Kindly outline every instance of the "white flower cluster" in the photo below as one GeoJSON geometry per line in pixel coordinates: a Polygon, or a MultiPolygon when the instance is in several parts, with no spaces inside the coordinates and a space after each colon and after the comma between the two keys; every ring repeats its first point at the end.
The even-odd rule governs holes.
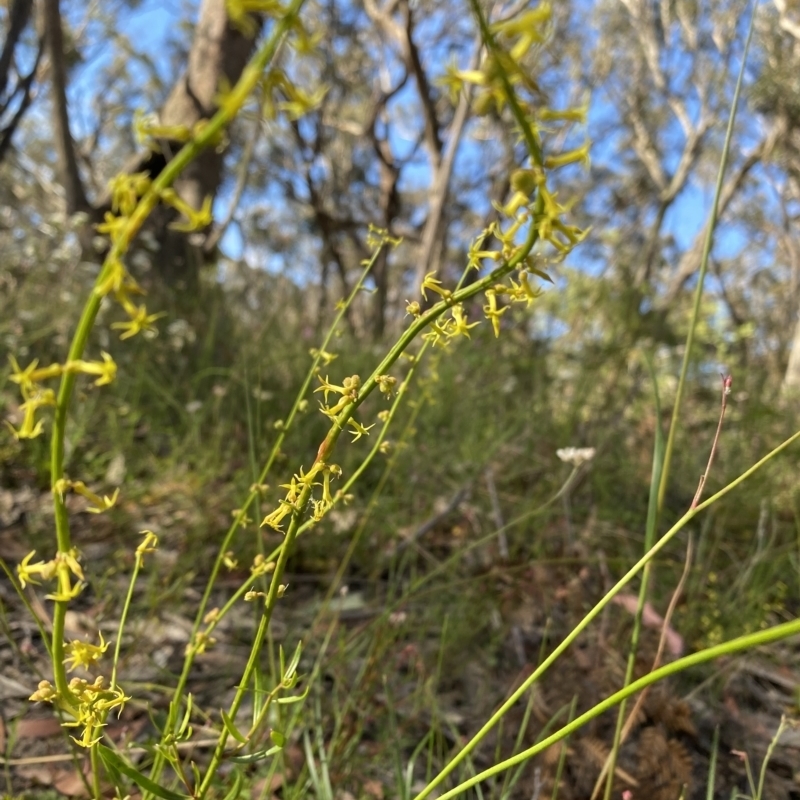
{"type": "Polygon", "coordinates": [[[581,448],[570,447],[557,450],[556,454],[560,460],[577,468],[593,459],[596,452],[595,448],[581,448]]]}

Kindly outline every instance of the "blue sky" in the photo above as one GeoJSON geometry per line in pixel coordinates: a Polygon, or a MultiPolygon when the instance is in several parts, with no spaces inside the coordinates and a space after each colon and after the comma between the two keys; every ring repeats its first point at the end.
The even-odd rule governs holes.
{"type": "MultiPolygon", "coordinates": [[[[175,77],[167,74],[168,65],[163,57],[180,24],[185,21],[191,8],[197,9],[197,2],[145,0],[136,9],[125,11],[122,29],[134,47],[148,55],[165,85],[169,85],[175,77]]],[[[681,250],[690,245],[708,217],[713,191],[708,187],[701,188],[691,179],[687,186],[668,212],[664,224],[665,233],[672,234],[681,250]]],[[[107,44],[96,49],[87,48],[88,62],[76,71],[70,90],[70,101],[74,111],[92,94],[87,89],[114,56],[114,50],[107,44]]],[[[595,164],[611,163],[615,155],[613,142],[605,142],[598,134],[602,120],[612,109],[596,94],[590,107],[589,134],[593,141],[592,158],[595,164]]],[[[730,255],[738,251],[744,242],[741,234],[729,226],[721,231],[717,247],[720,253],[730,255]]],[[[223,252],[232,257],[240,256],[246,248],[238,229],[234,224],[229,229],[221,244],[223,252]]],[[[425,187],[428,182],[428,171],[423,159],[405,169],[403,179],[406,189],[410,183],[425,187]]],[[[393,107],[402,108],[417,100],[412,81],[392,101],[393,107]]],[[[475,151],[466,139],[459,154],[457,169],[468,169],[475,160],[475,151]]],[[[218,219],[226,214],[230,201],[231,187],[229,181],[217,197],[215,211],[218,219]]],[[[402,155],[409,145],[408,139],[393,129],[390,141],[395,154],[402,155]]],[[[433,54],[435,60],[443,64],[454,54],[442,52],[433,54]]],[[[77,121],[75,134],[79,136],[86,131],[79,128],[83,115],[79,113],[73,116],[77,121]]],[[[580,248],[572,257],[573,265],[581,265],[580,248]]],[[[457,56],[463,65],[467,59],[467,54],[461,53],[457,56]]],[[[732,86],[736,75],[732,73],[729,79],[732,86]]],[[[591,264],[584,263],[585,268],[592,270],[591,264]]],[[[732,70],[737,68],[735,61],[732,70]]]]}

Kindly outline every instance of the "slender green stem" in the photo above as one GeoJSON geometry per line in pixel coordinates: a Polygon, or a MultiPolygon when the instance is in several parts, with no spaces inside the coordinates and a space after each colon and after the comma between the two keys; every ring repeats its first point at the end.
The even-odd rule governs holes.
{"type": "MultiPolygon", "coordinates": [[[[600,613],[608,604],[644,567],[692,519],[701,511],[710,506],[727,494],[765,465],[800,437],[800,430],[722,489],[702,503],[686,512],[664,536],[641,558],[628,571],[585,616],[556,648],[510,696],[475,735],[435,778],[416,796],[415,800],[423,800],[459,765],[508,711],[566,650],[578,636],[600,613]]],[[[629,695],[619,697],[620,701],[629,695]]]]}
{"type": "Polygon", "coordinates": [[[718,216],[719,202],[731,145],[733,131],[749,48],[754,28],[758,0],[754,0],[751,18],[731,107],[717,179],[714,197],[708,221],[695,294],[692,315],[685,345],[682,363],[665,451],[664,463],[659,490],[659,511],[663,508],[676,436],[679,426],[679,417],[681,405],[687,379],[696,330],[699,319],[705,278],[718,216]]]}
{"type": "MultiPolygon", "coordinates": [[[[221,133],[235,117],[260,79],[264,70],[276,53],[281,42],[292,26],[304,0],[292,0],[284,16],[276,21],[270,36],[248,65],[224,105],[169,162],[153,182],[125,223],[119,235],[114,237],[109,253],[94,286],[101,286],[125,252],[158,202],[163,192],[200,153],[217,142],[221,133]]],[[[68,517],[64,496],[54,489],[64,476],[64,469],[67,414],[75,385],[76,373],[64,370],[57,395],[52,435],[50,468],[55,516],[57,550],[59,554],[67,554],[72,548],[68,517]]],[[[53,614],[52,647],[52,661],[56,688],[68,710],[72,704],[72,696],[68,685],[64,663],[64,632],[67,600],[56,600],[53,614]]],[[[81,360],[102,301],[102,294],[94,289],[85,304],[69,349],[68,361],[81,360]]],[[[58,572],[58,594],[67,597],[72,587],[69,570],[61,568],[58,572]]]]}
{"type": "Polygon", "coordinates": [[[511,767],[524,762],[561,740],[632,695],[657,682],[684,670],[706,663],[722,656],[726,656],[782,640],[800,633],[800,619],[740,637],[716,646],[705,649],[677,660],[654,671],[633,682],[628,686],[605,699],[549,737],[516,755],[497,764],[465,781],[439,796],[439,800],[449,800],[481,782],[511,767]]]}
{"type": "Polygon", "coordinates": [[[775,734],[771,740],[764,757],[759,776],[758,786],[755,794],[753,800],[762,800],[766,776],[767,769],[776,747],[780,740],[781,736],[787,725],[786,715],[782,715],[780,722],[775,734]]]}
{"type": "Polygon", "coordinates": [[[143,562],[143,556],[137,552],[134,567],[129,584],[117,632],[117,636],[114,649],[111,682],[111,688],[113,692],[117,687],[117,677],[123,632],[132,601],[133,593],[137,578],[143,562]]]}
{"type": "MultiPolygon", "coordinates": [[[[347,310],[359,292],[378,258],[382,248],[378,247],[365,265],[361,275],[330,326],[317,355],[313,359],[302,385],[296,396],[292,407],[253,488],[248,495],[222,540],[195,617],[191,634],[192,640],[196,637],[205,615],[211,595],[225,555],[248,512],[258,496],[259,487],[267,478],[281,449],[285,437],[291,428],[322,359],[322,353],[326,350],[347,310]]],[[[173,696],[173,701],[164,731],[164,736],[169,736],[177,723],[179,710],[196,653],[189,647],[173,696]]],[[[163,756],[159,753],[154,761],[151,778],[157,781],[164,764],[163,756]]],[[[226,610],[250,585],[249,581],[246,587],[242,587],[226,605],[226,610]]],[[[266,558],[271,561],[278,557],[283,543],[266,558]]],[[[263,631],[255,637],[259,643],[263,638],[263,631]]],[[[256,649],[254,644],[250,657],[256,649]]]]}
{"type": "MultiPolygon", "coordinates": [[[[652,462],[651,477],[644,547],[645,552],[649,551],[655,541],[658,516],[658,495],[663,467],[664,448],[663,435],[660,424],[661,414],[661,405],[656,374],[651,358],[647,357],[646,361],[653,385],[656,425],[652,462]]],[[[652,567],[652,562],[648,562],[643,571],[638,595],[623,687],[632,681],[642,624],[642,617],[646,601],[652,567]]],[[[612,747],[607,767],[604,800],[610,800],[626,711],[626,704],[624,700],[619,706],[612,747]]],[[[597,793],[602,774],[591,796],[593,800],[597,793]]]]}

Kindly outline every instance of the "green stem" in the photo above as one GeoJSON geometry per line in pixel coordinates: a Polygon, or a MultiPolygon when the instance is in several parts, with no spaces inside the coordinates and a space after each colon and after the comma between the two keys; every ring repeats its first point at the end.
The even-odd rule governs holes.
{"type": "MultiPolygon", "coordinates": [[[[259,81],[265,69],[293,24],[304,0],[292,0],[284,16],[276,22],[270,36],[245,69],[226,103],[176,155],[159,174],[127,220],[120,234],[114,238],[111,248],[94,286],[100,286],[123,255],[158,202],[164,190],[171,186],[180,173],[203,151],[216,143],[221,132],[229,125],[259,81]]],[[[65,371],[62,375],[57,397],[51,443],[51,485],[53,489],[64,476],[64,463],[67,414],[75,384],[76,373],[65,371]]],[[[52,661],[56,688],[67,710],[71,710],[73,699],[68,684],[64,662],[64,634],[67,600],[56,600],[53,615],[52,646],[52,661]]],[[[95,289],[87,299],[70,346],[68,360],[81,360],[102,301],[102,295],[95,289]]],[[[63,494],[53,491],[57,547],[59,554],[66,554],[72,549],[68,515],[63,494]]],[[[71,588],[69,571],[61,568],[58,572],[58,594],[68,595],[71,588]]]]}
{"type": "MultiPolygon", "coordinates": [[[[462,749],[434,779],[413,800],[423,800],[465,759],[495,725],[523,695],[551,666],[611,601],[682,528],[701,511],[718,501],[766,464],[800,437],[800,431],[798,431],[722,489],[702,503],[686,512],[664,536],[646,553],[629,570],[584,617],[566,637],[562,642],[510,696],[462,749]]],[[[619,696],[620,701],[629,695],[619,696]]]]}
{"type": "Polygon", "coordinates": [[[439,796],[439,800],[449,800],[481,782],[511,767],[524,762],[545,750],[632,695],[661,680],[686,669],[706,663],[720,657],[729,655],[782,640],[800,633],[800,619],[761,631],[743,636],[713,647],[708,648],[677,660],[646,675],[602,701],[554,734],[524,751],[474,776],[439,796]]]}
{"type": "MultiPolygon", "coordinates": [[[[357,295],[378,258],[382,248],[379,246],[368,261],[359,279],[333,321],[320,348],[320,353],[313,360],[288,416],[258,477],[256,484],[262,484],[270,472],[284,440],[299,411],[300,405],[307,393],[321,360],[321,352],[326,350],[347,310],[357,295]]],[[[222,540],[195,617],[190,640],[194,639],[201,626],[225,553],[229,550],[232,540],[258,495],[257,486],[249,494],[222,540]]],[[[173,695],[173,700],[164,730],[164,737],[169,736],[177,723],[178,714],[196,653],[190,647],[187,651],[181,673],[173,695]]],[[[157,781],[165,760],[159,751],[154,761],[151,778],[157,781]]],[[[266,558],[270,561],[278,557],[282,545],[266,558]]],[[[257,642],[263,637],[263,633],[257,636],[257,642]]]]}

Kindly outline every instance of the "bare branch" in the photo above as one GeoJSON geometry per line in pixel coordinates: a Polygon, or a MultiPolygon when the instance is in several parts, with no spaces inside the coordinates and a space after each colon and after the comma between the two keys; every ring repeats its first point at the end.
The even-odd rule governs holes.
{"type": "Polygon", "coordinates": [[[639,159],[647,171],[651,179],[659,191],[665,191],[667,187],[667,179],[662,166],[660,154],[648,131],[638,108],[632,104],[628,112],[628,116],[632,126],[634,135],[632,146],[639,159]]]}
{"type": "MultiPolygon", "coordinates": [[[[422,236],[422,241],[416,273],[416,284],[420,286],[425,275],[430,269],[435,245],[439,237],[444,206],[446,201],[456,153],[469,112],[469,87],[467,86],[462,93],[447,136],[447,150],[434,174],[430,191],[430,205],[422,236]]],[[[474,68],[479,62],[481,49],[479,40],[469,68],[474,68]]]]}
{"type": "Polygon", "coordinates": [[[0,97],[6,93],[12,61],[15,49],[30,18],[32,9],[32,0],[13,0],[8,11],[8,28],[0,57],[0,97]]]}
{"type": "MultiPolygon", "coordinates": [[[[755,165],[768,158],[778,141],[786,132],[786,120],[779,120],[762,139],[760,143],[750,151],[724,184],[719,199],[718,218],[721,218],[735,196],[743,185],[746,178],[755,165]]],[[[705,239],[707,225],[697,235],[692,245],[681,257],[678,268],[665,293],[659,300],[658,307],[665,308],[673,303],[687,281],[698,269],[705,239]]]]}
{"type": "Polygon", "coordinates": [[[443,148],[440,132],[441,127],[435,107],[435,101],[430,83],[422,65],[418,49],[413,39],[414,18],[412,5],[406,2],[406,9],[407,19],[404,33],[405,37],[404,46],[407,69],[414,74],[424,114],[426,139],[434,171],[438,168],[443,148]]]}
{"type": "Polygon", "coordinates": [[[0,132],[0,163],[3,160],[10,147],[13,136],[24,115],[27,111],[33,99],[33,85],[44,50],[45,44],[44,37],[40,38],[35,62],[29,74],[22,79],[14,92],[22,91],[22,99],[13,117],[0,132]]]}
{"type": "Polygon", "coordinates": [[[443,147],[440,133],[441,125],[436,112],[435,103],[430,82],[424,70],[418,49],[413,39],[414,24],[413,10],[409,2],[403,2],[407,21],[403,27],[392,16],[397,4],[392,2],[382,9],[377,6],[374,0],[365,0],[364,7],[370,17],[379,27],[387,37],[394,41],[398,47],[408,73],[413,74],[416,81],[424,118],[425,136],[433,169],[437,170],[443,147]]]}

